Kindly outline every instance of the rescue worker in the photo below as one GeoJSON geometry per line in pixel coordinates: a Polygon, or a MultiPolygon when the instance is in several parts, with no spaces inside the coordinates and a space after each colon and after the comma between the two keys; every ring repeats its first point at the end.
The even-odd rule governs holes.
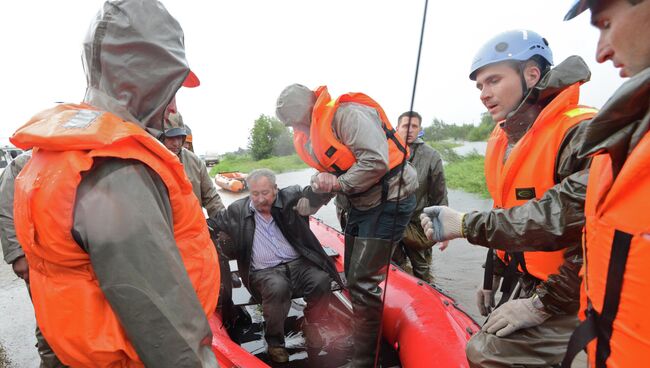
{"type": "Polygon", "coordinates": [[[410,164],[402,165],[403,160],[409,156],[403,139],[396,134],[382,108],[368,96],[360,93],[347,93],[332,101],[325,85],[313,91],[302,85],[294,84],[284,88],[277,101],[276,115],[284,124],[292,127],[294,131],[294,145],[302,160],[319,171],[312,179],[312,188],[319,193],[336,193],[349,205],[345,230],[345,273],[353,307],[354,322],[352,367],[372,367],[375,361],[375,353],[380,337],[380,324],[382,312],[381,289],[378,285],[383,279],[395,245],[401,238],[415,206],[416,172],[410,164]]]}
{"type": "MultiPolygon", "coordinates": [[[[397,131],[409,146],[411,154],[409,160],[416,170],[418,178],[418,188],[416,192],[416,207],[405,232],[404,237],[396,248],[392,260],[403,269],[408,270],[407,265],[408,260],[412,267],[411,274],[428,283],[433,283],[430,267],[432,260],[432,247],[434,243],[427,239],[421,226],[419,216],[424,208],[433,205],[447,205],[448,203],[442,160],[439,153],[420,138],[422,118],[416,111],[408,111],[401,114],[398,119],[397,131]]],[[[441,245],[441,251],[446,245],[441,245]]]]}
{"type": "Polygon", "coordinates": [[[185,129],[187,133],[187,135],[185,141],[183,145],[184,148],[193,153],[194,153],[193,144],[193,138],[192,131],[189,126],[185,124],[185,129]]]}
{"type": "Polygon", "coordinates": [[[161,137],[162,144],[173,153],[177,155],[183,165],[184,170],[192,185],[193,191],[200,202],[202,207],[206,209],[209,217],[214,216],[220,210],[225,208],[213,182],[209,176],[205,162],[192,152],[184,147],[187,135],[187,128],[183,123],[181,113],[175,112],[168,115],[166,128],[161,137]]]}
{"type": "Polygon", "coordinates": [[[330,194],[315,194],[310,187],[301,188],[296,185],[281,189],[277,189],[275,173],[267,169],[258,169],[251,172],[246,178],[250,196],[239,199],[210,219],[213,228],[229,235],[236,245],[232,252],[237,260],[241,278],[255,299],[261,302],[265,326],[265,338],[268,346],[267,351],[272,361],[283,364],[288,361],[289,355],[285,347],[284,325],[291,306],[291,298],[304,296],[307,303],[304,313],[306,322],[303,329],[308,347],[319,348],[324,344],[319,329],[327,321],[331,280],[341,282],[333,262],[327,255],[310,228],[308,216],[314,213],[331,199],[330,194]]]}
{"type": "MultiPolygon", "coordinates": [[[[485,230],[491,244],[497,244],[491,233],[514,229],[511,236],[498,239],[499,245],[513,241],[509,238],[526,231],[532,237],[536,228],[544,225],[544,219],[525,221],[514,215],[503,218],[498,229],[480,227],[490,215],[501,213],[499,209],[513,207],[542,196],[550,188],[572,174],[582,172],[586,175],[589,158],[576,158],[579,147],[572,141],[594,115],[595,109],[578,105],[580,86],[589,80],[590,72],[583,60],[576,56],[570,57],[552,69],[553,57],[547,41],[535,32],[525,30],[505,32],[494,37],[481,48],[472,64],[470,75],[481,92],[481,100],[497,124],[488,141],[485,163],[486,182],[496,209],[467,219],[466,236],[473,237],[485,230]]],[[[472,367],[550,366],[561,362],[569,338],[578,323],[579,293],[582,252],[578,241],[584,221],[584,187],[572,194],[580,204],[562,211],[556,210],[555,217],[570,217],[574,225],[566,231],[573,232],[573,240],[565,244],[557,252],[488,252],[483,287],[477,291],[477,304],[481,315],[487,315],[496,307],[481,330],[467,344],[467,357],[472,367]],[[502,296],[499,304],[495,303],[495,294],[501,281],[502,296]],[[518,281],[520,290],[514,290],[518,281]]]]}
{"type": "MultiPolygon", "coordinates": [[[[29,293],[29,269],[25,255],[16,237],[15,227],[13,218],[14,200],[14,184],[17,176],[31,157],[32,151],[26,151],[18,156],[10,162],[0,176],[0,240],[2,244],[3,253],[5,262],[12,265],[15,275],[24,280],[29,293]]],[[[37,341],[37,349],[41,361],[40,368],[50,368],[65,367],[58,359],[45,339],[37,325],[35,330],[35,334],[37,341]]]]}
{"type": "Polygon", "coordinates": [[[211,349],[211,332],[207,318],[215,309],[219,287],[218,260],[198,201],[178,159],[155,139],[161,132],[166,108],[190,73],[185,56],[182,28],[161,3],[154,1],[107,1],[92,22],[83,44],[83,60],[88,84],[83,104],[62,104],[38,114],[14,133],[10,141],[24,149],[35,147],[32,157],[15,181],[14,217],[17,237],[27,257],[31,290],[37,322],[47,340],[63,364],[80,367],[148,366],[153,367],[217,367],[217,361],[211,349]]]}
{"type": "Polygon", "coordinates": [[[647,313],[650,303],[643,295],[650,290],[648,270],[650,221],[646,215],[650,209],[646,191],[650,184],[649,160],[650,140],[648,133],[650,114],[650,46],[645,33],[638,31],[650,27],[650,2],[631,0],[596,1],[576,1],[564,19],[569,20],[587,9],[591,9],[591,22],[600,32],[596,56],[598,62],[612,61],[622,77],[631,77],[613,95],[572,144],[581,147],[577,157],[593,157],[589,175],[576,173],[547,191],[542,198],[507,210],[495,211],[489,215],[473,212],[462,214],[448,208],[432,208],[423,223],[426,232],[435,240],[451,239],[467,235],[469,241],[475,244],[514,251],[537,250],[552,251],[577,241],[581,236],[574,231],[575,222],[570,213],[583,206],[574,193],[586,190],[585,212],[586,218],[583,247],[585,253],[584,286],[581,290],[581,319],[585,319],[572,335],[562,367],[568,368],[576,354],[587,346],[589,367],[627,367],[638,366],[650,358],[650,318],[647,313]],[[507,217],[518,217],[520,221],[541,224],[527,229],[500,226],[507,217]],[[481,224],[472,224],[476,217],[483,217],[481,224]],[[507,243],[496,243],[500,239],[509,239],[507,243]],[[465,230],[476,226],[476,231],[465,230]]]}

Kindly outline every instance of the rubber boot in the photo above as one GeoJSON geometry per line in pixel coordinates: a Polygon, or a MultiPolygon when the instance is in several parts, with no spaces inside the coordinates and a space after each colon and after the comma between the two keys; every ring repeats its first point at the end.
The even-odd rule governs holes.
{"type": "Polygon", "coordinates": [[[382,290],[378,284],[385,279],[388,265],[392,253],[393,243],[388,240],[369,238],[355,238],[350,254],[347,281],[353,307],[354,326],[353,335],[354,348],[352,362],[352,366],[358,368],[373,367],[378,346],[382,313],[382,290]]]}

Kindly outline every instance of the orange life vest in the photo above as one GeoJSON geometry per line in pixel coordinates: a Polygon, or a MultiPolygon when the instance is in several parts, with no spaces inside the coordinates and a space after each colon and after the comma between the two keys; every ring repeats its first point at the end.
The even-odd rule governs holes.
{"type": "MultiPolygon", "coordinates": [[[[550,188],[555,185],[555,164],[560,146],[568,130],[583,120],[590,119],[597,113],[595,109],[578,105],[580,83],[576,83],[563,91],[548,105],[540,113],[530,129],[511,150],[507,160],[503,160],[508,145],[506,133],[497,124],[488,141],[485,163],[485,174],[487,187],[494,201],[494,208],[509,208],[520,205],[532,199],[538,199],[550,188]]],[[[563,261],[564,250],[552,252],[523,252],[523,260],[519,266],[519,272],[525,272],[545,282],[550,274],[556,274],[563,261]]],[[[514,254],[507,255],[505,251],[497,251],[497,255],[508,264],[514,254]]]]}
{"type": "Polygon", "coordinates": [[[216,308],[219,286],[219,265],[215,249],[210,239],[204,216],[190,183],[178,158],[136,124],[125,122],[115,115],[97,110],[89,105],[60,105],[36,116],[16,132],[11,141],[19,147],[35,147],[32,158],[16,179],[15,206],[15,222],[17,237],[27,257],[30,270],[30,283],[36,317],[43,334],[61,361],[68,365],[82,367],[139,367],[143,365],[120,323],[100,288],[88,255],[74,240],[71,234],[77,189],[81,179],[81,173],[91,168],[96,157],[112,157],[138,160],[156,172],[167,187],[173,215],[173,230],[176,243],[190,279],[206,315],[211,315],[216,308]]]}
{"type": "Polygon", "coordinates": [[[582,305],[587,312],[580,317],[586,320],[573,335],[582,335],[582,347],[589,341],[594,340],[587,347],[590,367],[643,367],[650,359],[650,299],[647,295],[650,291],[650,202],[650,134],[646,134],[628,157],[614,180],[611,157],[606,152],[595,155],[590,170],[585,207],[586,223],[583,249],[585,257],[582,299],[582,305]]]}
{"type": "Polygon", "coordinates": [[[409,155],[408,148],[401,137],[396,133],[381,106],[370,97],[362,93],[350,93],[342,95],[335,100],[331,99],[326,86],[321,86],[315,92],[317,99],[312,112],[310,131],[309,135],[294,129],[294,146],[298,154],[304,162],[321,172],[330,172],[339,175],[347,171],[357,160],[350,149],[339,141],[332,130],[332,121],[341,103],[353,102],[374,108],[378,113],[382,122],[382,126],[387,138],[389,150],[389,169],[393,169],[402,163],[403,159],[409,155]]]}

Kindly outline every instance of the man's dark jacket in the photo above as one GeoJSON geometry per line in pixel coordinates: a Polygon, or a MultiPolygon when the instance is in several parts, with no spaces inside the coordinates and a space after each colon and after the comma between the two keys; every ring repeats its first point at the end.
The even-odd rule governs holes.
{"type": "MultiPolygon", "coordinates": [[[[313,193],[309,186],[302,189],[297,184],[279,190],[271,210],[272,217],[289,243],[294,247],[299,254],[329,274],[331,278],[341,284],[342,282],[333,262],[325,252],[319,241],[311,230],[309,224],[309,218],[300,216],[294,208],[298,200],[302,197],[308,198],[312,207],[320,207],[332,197],[313,193]]],[[[216,231],[223,231],[231,237],[235,249],[224,249],[226,255],[237,259],[239,272],[244,283],[254,297],[259,298],[249,286],[249,277],[252,255],[253,239],[255,231],[255,217],[251,205],[250,197],[245,197],[234,202],[226,209],[220,211],[208,221],[216,231]]]]}

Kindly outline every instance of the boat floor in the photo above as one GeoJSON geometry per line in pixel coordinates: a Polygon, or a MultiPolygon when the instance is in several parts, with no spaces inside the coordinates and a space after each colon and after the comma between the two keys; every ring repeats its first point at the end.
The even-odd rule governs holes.
{"type": "MultiPolygon", "coordinates": [[[[285,321],[285,346],[290,356],[288,363],[274,363],[267,354],[267,347],[264,337],[264,322],[260,305],[235,306],[235,322],[227,329],[232,340],[240,345],[247,351],[272,367],[291,367],[302,368],[313,367],[334,368],[342,366],[349,362],[352,352],[351,314],[339,300],[333,296],[328,313],[327,324],[321,327],[320,331],[325,343],[323,349],[310,349],[305,344],[305,339],[302,332],[304,300],[301,298],[293,299],[289,314],[285,321]]],[[[387,343],[383,341],[380,352],[380,362],[378,367],[401,367],[397,352],[387,343]]],[[[240,292],[247,293],[244,287],[233,289],[233,294],[240,292]]],[[[232,299],[237,299],[234,294],[232,299]]]]}

